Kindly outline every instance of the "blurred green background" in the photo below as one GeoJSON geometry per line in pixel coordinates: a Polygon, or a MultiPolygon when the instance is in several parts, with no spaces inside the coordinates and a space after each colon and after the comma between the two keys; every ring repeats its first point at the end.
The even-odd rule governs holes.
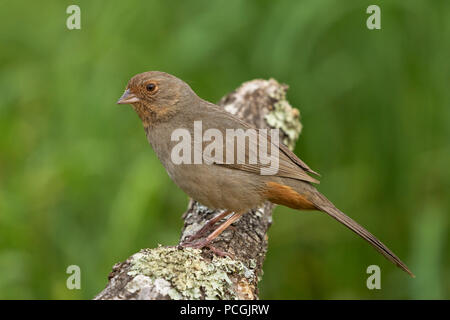
{"type": "Polygon", "coordinates": [[[290,85],[288,100],[301,111],[304,128],[296,150],[303,160],[323,175],[320,190],[340,208],[365,226],[396,252],[418,277],[412,280],[352,233],[325,215],[277,207],[269,234],[270,244],[260,288],[261,298],[274,299],[320,298],[407,299],[450,298],[449,219],[450,196],[450,1],[340,1],[336,0],[282,1],[265,0],[251,1],[1,1],[0,6],[0,298],[89,299],[105,287],[111,266],[143,248],[176,244],[182,225],[181,217],[189,200],[171,181],[146,140],[141,123],[132,108],[115,105],[130,77],[146,70],[160,70],[174,74],[188,82],[201,97],[214,102],[248,79],[273,77],[290,85]],[[70,264],[81,266],[82,290],[67,290],[65,269],[70,264]],[[368,291],[366,268],[372,264],[380,265],[382,271],[381,290],[368,291]],[[81,6],[81,30],[68,30],[66,9],[71,3],[81,6]],[[381,30],[368,30],[366,9],[371,3],[381,6],[381,30]]]}

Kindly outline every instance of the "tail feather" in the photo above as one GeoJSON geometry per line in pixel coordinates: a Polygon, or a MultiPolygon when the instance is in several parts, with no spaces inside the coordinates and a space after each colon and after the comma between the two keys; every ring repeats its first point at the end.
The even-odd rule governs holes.
{"type": "Polygon", "coordinates": [[[324,212],[343,224],[348,228],[360,236],[369,243],[384,256],[411,276],[416,277],[398,257],[373,235],[352,219],[338,209],[323,195],[310,184],[306,182],[289,179],[285,179],[282,184],[275,182],[268,182],[266,191],[263,195],[270,201],[274,203],[284,205],[294,209],[303,210],[319,210],[324,212]]]}
{"type": "Polygon", "coordinates": [[[360,236],[369,243],[386,258],[410,275],[412,277],[416,277],[401,260],[386,246],[373,235],[355,221],[346,215],[338,209],[332,205],[328,206],[319,205],[318,208],[346,226],[360,236]]]}

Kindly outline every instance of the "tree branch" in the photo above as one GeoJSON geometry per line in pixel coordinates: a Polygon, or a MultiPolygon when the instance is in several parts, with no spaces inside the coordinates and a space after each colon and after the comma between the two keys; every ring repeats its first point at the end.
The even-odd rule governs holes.
{"type": "MultiPolygon", "coordinates": [[[[244,215],[213,242],[214,247],[229,254],[233,257],[219,257],[207,248],[203,250],[173,247],[160,247],[152,249],[144,249],[130,257],[124,262],[116,264],[108,277],[109,281],[105,289],[94,298],[97,299],[258,299],[257,285],[262,273],[262,268],[268,245],[267,231],[272,222],[272,211],[275,206],[267,201],[261,208],[257,208],[244,215]]],[[[236,90],[223,98],[218,104],[227,111],[258,128],[278,128],[283,142],[293,149],[302,127],[299,120],[299,113],[297,109],[293,109],[285,98],[287,87],[272,79],[268,80],[257,79],[243,84],[236,90]]],[[[212,210],[191,199],[187,211],[183,214],[184,224],[180,240],[195,233],[209,220],[221,212],[212,210]]]]}

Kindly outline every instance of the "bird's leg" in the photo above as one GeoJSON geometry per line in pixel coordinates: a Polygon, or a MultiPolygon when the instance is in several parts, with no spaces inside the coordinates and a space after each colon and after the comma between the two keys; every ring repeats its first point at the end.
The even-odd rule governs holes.
{"type": "Polygon", "coordinates": [[[192,241],[200,238],[216,224],[216,223],[232,213],[231,211],[223,211],[225,212],[219,214],[213,218],[209,220],[208,220],[206,224],[194,234],[185,238],[183,242],[190,242],[192,241]]]}
{"type": "MultiPolygon", "coordinates": [[[[234,213],[230,218],[218,227],[206,238],[199,241],[195,243],[189,242],[191,243],[185,243],[181,244],[181,246],[186,247],[188,247],[200,249],[206,246],[209,246],[209,244],[233,223],[240,218],[243,214],[244,213],[234,213]]],[[[217,249],[213,250],[211,250],[217,253],[217,249]]]]}

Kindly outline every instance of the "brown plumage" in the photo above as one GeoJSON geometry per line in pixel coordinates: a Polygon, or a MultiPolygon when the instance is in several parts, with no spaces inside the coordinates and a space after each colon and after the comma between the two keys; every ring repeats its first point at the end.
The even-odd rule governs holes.
{"type": "MultiPolygon", "coordinates": [[[[261,175],[261,168],[267,166],[259,160],[255,163],[248,163],[265,137],[259,132],[251,133],[257,137],[249,136],[245,148],[245,163],[237,163],[236,152],[232,163],[214,161],[210,164],[174,164],[171,158],[171,152],[177,143],[170,138],[175,129],[185,128],[192,136],[195,121],[201,121],[203,132],[209,129],[216,129],[225,135],[227,129],[239,129],[246,130],[252,127],[219,107],[198,97],[192,89],[182,80],[163,72],[152,71],[136,75],[129,82],[125,92],[118,102],[120,104],[131,104],[143,123],[149,142],[173,181],[192,198],[213,209],[226,209],[219,219],[230,215],[229,219],[210,234],[206,239],[194,242],[219,220],[210,221],[189,243],[183,245],[200,248],[207,245],[241,215],[267,201],[301,210],[318,210],[326,213],[362,237],[389,260],[412,276],[411,272],[401,260],[374,236],[339,210],[313,186],[318,180],[308,174],[318,175],[283,144],[278,145],[269,140],[268,149],[277,148],[279,162],[278,171],[272,175],[261,175]]],[[[223,146],[223,155],[230,148],[235,148],[227,142],[223,146]]],[[[192,141],[192,149],[204,148],[205,144],[196,144],[192,141]]]]}

